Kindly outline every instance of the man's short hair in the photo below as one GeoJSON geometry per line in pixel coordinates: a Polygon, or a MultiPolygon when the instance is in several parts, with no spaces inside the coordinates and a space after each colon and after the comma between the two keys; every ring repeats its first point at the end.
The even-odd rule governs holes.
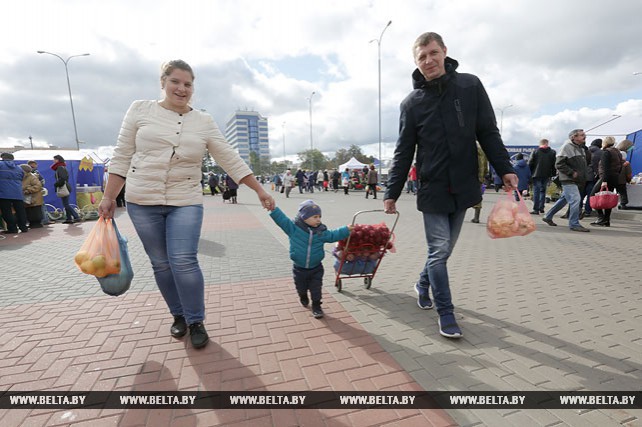
{"type": "Polygon", "coordinates": [[[0,158],[3,160],[14,160],[14,158],[13,154],[6,152],[4,152],[0,154],[0,158]]]}
{"type": "Polygon", "coordinates": [[[541,145],[549,145],[549,141],[546,139],[541,139],[539,143],[541,145]]]}
{"type": "Polygon", "coordinates": [[[436,41],[439,46],[443,49],[447,48],[444,43],[443,39],[438,33],[432,32],[427,32],[420,35],[415,41],[412,50],[414,58],[416,53],[417,48],[425,46],[431,43],[432,41],[436,41]]]}
{"type": "Polygon", "coordinates": [[[571,139],[579,133],[585,131],[582,129],[575,129],[571,131],[570,131],[568,135],[569,139],[571,139]]]}

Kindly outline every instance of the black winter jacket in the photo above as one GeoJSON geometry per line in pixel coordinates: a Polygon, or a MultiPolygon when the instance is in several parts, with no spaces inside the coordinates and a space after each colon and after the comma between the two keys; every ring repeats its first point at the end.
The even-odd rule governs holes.
{"type": "Polygon", "coordinates": [[[417,209],[429,213],[452,213],[475,205],[482,200],[478,177],[477,140],[493,167],[500,176],[514,171],[498,130],[492,105],[481,82],[476,76],[456,72],[458,61],[446,57],[446,74],[438,79],[427,81],[417,68],[412,74],[414,90],[402,101],[400,108],[400,131],[394,154],[394,159],[390,169],[385,198],[397,200],[401,193],[416,153],[419,188],[417,196],[417,209]]]}
{"type": "Polygon", "coordinates": [[[556,174],[555,164],[556,158],[556,152],[552,148],[548,147],[539,147],[531,156],[528,163],[532,174],[532,178],[549,178],[556,174]]]}

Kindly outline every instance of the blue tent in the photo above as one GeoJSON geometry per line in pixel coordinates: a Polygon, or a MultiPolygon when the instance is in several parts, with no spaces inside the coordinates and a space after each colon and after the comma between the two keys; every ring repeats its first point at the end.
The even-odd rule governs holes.
{"type": "Polygon", "coordinates": [[[58,154],[64,158],[69,175],[69,183],[72,189],[69,200],[71,204],[77,204],[77,186],[99,187],[102,192],[104,169],[104,165],[101,160],[89,150],[21,150],[13,153],[16,164],[23,164],[34,159],[38,164],[38,170],[45,180],[45,187],[49,193],[44,197],[46,205],[47,203],[62,209],[63,207],[61,200],[56,196],[54,187],[55,179],[55,174],[51,167],[53,163],[53,156],[58,154]],[[91,171],[86,164],[89,158],[92,164],[91,171]],[[86,159],[84,164],[82,159],[86,159]]]}
{"type": "Polygon", "coordinates": [[[631,164],[633,175],[635,175],[642,172],[642,129],[637,131],[628,135],[627,134],[627,139],[633,142],[634,144],[630,152],[629,150],[627,159],[631,164]]]}

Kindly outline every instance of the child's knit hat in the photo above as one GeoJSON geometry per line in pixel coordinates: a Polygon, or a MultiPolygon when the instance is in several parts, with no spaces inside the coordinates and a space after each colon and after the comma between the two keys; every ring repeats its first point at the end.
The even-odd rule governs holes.
{"type": "Polygon", "coordinates": [[[298,215],[303,221],[315,215],[321,215],[321,208],[312,200],[306,200],[299,205],[298,215]]]}

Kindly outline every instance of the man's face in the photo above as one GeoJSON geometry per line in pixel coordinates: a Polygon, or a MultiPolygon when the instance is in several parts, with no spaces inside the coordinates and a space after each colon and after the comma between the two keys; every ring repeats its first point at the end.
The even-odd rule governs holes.
{"type": "Polygon", "coordinates": [[[577,133],[571,138],[572,142],[576,144],[576,145],[580,145],[585,144],[586,139],[586,135],[584,131],[581,131],[577,133]]]}
{"type": "Polygon", "coordinates": [[[415,62],[418,68],[427,81],[436,79],[442,76],[446,73],[445,68],[445,59],[447,55],[447,48],[443,48],[434,40],[427,45],[416,48],[415,53],[415,62]]]}

